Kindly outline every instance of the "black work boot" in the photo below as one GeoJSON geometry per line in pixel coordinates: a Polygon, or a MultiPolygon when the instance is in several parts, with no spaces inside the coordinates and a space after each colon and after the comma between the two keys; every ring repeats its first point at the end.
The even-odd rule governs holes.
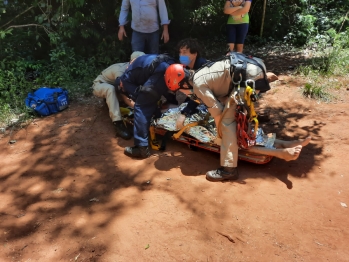
{"type": "Polygon", "coordinates": [[[213,182],[219,181],[230,180],[236,180],[240,177],[239,176],[237,168],[231,167],[221,167],[216,170],[213,170],[206,173],[206,179],[213,182]]]}
{"type": "Polygon", "coordinates": [[[123,138],[123,139],[127,140],[131,139],[132,135],[131,134],[127,128],[122,120],[118,120],[120,121],[114,121],[113,124],[115,125],[116,131],[116,136],[119,137],[123,138]]]}
{"type": "Polygon", "coordinates": [[[136,146],[132,147],[126,147],[124,150],[124,154],[131,157],[144,159],[149,157],[150,155],[150,151],[148,146],[136,146]]]}

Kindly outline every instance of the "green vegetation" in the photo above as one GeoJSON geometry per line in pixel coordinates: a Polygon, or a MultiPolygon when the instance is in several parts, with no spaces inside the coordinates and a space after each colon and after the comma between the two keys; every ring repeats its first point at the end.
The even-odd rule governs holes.
{"type": "Polygon", "coordinates": [[[333,90],[346,89],[345,85],[346,81],[338,81],[338,78],[345,80],[349,80],[349,49],[348,42],[349,31],[348,28],[346,33],[335,34],[331,29],[330,34],[316,42],[313,41],[309,44],[316,44],[317,46],[313,53],[311,58],[307,61],[305,65],[299,67],[298,72],[307,79],[307,83],[304,88],[303,93],[308,97],[328,102],[336,98],[331,91],[333,90]],[[331,39],[334,44],[328,44],[331,39]]]}
{"type": "MultiPolygon", "coordinates": [[[[34,115],[24,106],[24,100],[28,92],[42,86],[60,86],[68,89],[71,98],[89,95],[93,79],[104,68],[113,63],[127,61],[131,52],[130,45],[131,28],[127,27],[128,38],[122,42],[117,39],[118,21],[121,0],[112,1],[60,0],[45,1],[41,0],[26,0],[20,1],[0,0],[0,127],[8,126],[12,119],[27,119],[34,115]]],[[[294,47],[309,50],[310,56],[298,69],[297,73],[308,79],[303,93],[309,97],[329,101],[334,98],[330,90],[344,88],[341,79],[349,76],[349,28],[348,18],[349,2],[334,0],[268,0],[265,14],[263,36],[260,35],[263,5],[263,1],[253,1],[250,13],[250,27],[246,45],[263,47],[282,42],[290,49],[294,47]]],[[[185,37],[196,37],[203,43],[208,59],[225,53],[225,24],[228,17],[221,12],[225,1],[201,0],[186,0],[170,1],[166,0],[170,18],[170,43],[161,45],[161,51],[172,53],[176,42],[185,37]]]]}
{"type": "Polygon", "coordinates": [[[91,76],[95,76],[97,71],[94,58],[85,59],[76,55],[72,48],[62,45],[50,51],[50,60],[26,60],[22,58],[13,59],[9,56],[1,62],[0,81],[0,127],[9,125],[12,119],[18,119],[18,115],[22,115],[22,119],[27,119],[33,112],[25,107],[24,100],[28,93],[42,86],[53,87],[65,87],[69,92],[69,97],[72,99],[90,94],[90,89],[92,82],[91,76]]]}

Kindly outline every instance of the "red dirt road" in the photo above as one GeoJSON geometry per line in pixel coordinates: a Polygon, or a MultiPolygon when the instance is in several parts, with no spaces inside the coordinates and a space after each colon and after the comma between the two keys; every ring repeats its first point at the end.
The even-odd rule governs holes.
{"type": "Polygon", "coordinates": [[[0,139],[0,261],[213,261],[349,261],[349,209],[343,205],[349,206],[349,141],[348,137],[349,91],[343,91],[342,100],[331,104],[318,103],[301,97],[299,84],[279,75],[280,81],[273,83],[273,88],[259,100],[259,107],[272,116],[271,121],[262,125],[266,132],[276,132],[278,138],[288,139],[303,138],[309,135],[313,138],[310,144],[303,149],[299,159],[291,162],[275,159],[265,165],[256,165],[239,161],[240,178],[237,182],[215,183],[206,181],[204,172],[218,167],[219,158],[217,154],[202,150],[192,151],[184,144],[170,140],[164,153],[153,151],[153,156],[145,160],[133,160],[123,154],[123,148],[134,143],[114,137],[114,131],[105,103],[94,98],[72,103],[69,109],[56,115],[38,119],[23,129],[10,131],[0,139]],[[9,144],[9,140],[16,140],[15,144],[9,144]]]}

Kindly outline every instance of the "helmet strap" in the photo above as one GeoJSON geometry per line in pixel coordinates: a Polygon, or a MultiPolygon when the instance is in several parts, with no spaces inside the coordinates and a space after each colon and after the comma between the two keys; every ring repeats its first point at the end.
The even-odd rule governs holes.
{"type": "Polygon", "coordinates": [[[186,80],[186,76],[185,78],[181,80],[178,84],[179,85],[179,89],[185,89],[192,88],[192,87],[189,82],[187,78],[186,80]],[[189,88],[184,88],[184,84],[186,83],[188,87],[189,88]]]}

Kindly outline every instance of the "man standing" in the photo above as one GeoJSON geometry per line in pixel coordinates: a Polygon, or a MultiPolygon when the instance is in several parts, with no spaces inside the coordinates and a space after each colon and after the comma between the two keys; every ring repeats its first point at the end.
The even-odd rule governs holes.
{"type": "Polygon", "coordinates": [[[129,156],[139,158],[146,158],[150,156],[149,145],[149,130],[151,119],[158,107],[158,102],[162,96],[166,96],[168,89],[164,77],[165,72],[168,67],[176,62],[175,59],[166,55],[144,55],[136,59],[127,69],[123,75],[115,80],[115,85],[120,92],[126,95],[134,101],[134,146],[125,148],[124,153],[129,156]]]}
{"type": "MultiPolygon", "coordinates": [[[[93,81],[93,85],[92,87],[94,95],[101,98],[105,98],[109,109],[109,115],[116,129],[116,136],[120,137],[127,140],[132,137],[130,133],[127,129],[122,120],[119,104],[114,85],[115,79],[123,74],[130,63],[126,62],[124,63],[120,63],[114,64],[103,70],[99,76],[93,81]]],[[[131,62],[138,57],[145,54],[142,52],[133,52],[131,56],[131,62]]],[[[133,107],[131,101],[124,96],[122,98],[127,105],[133,107]]]]}
{"type": "Polygon", "coordinates": [[[166,44],[169,40],[168,25],[170,23],[168,16],[166,5],[164,0],[144,0],[140,1],[130,0],[123,0],[119,17],[119,26],[118,37],[121,42],[124,36],[127,37],[127,35],[124,26],[128,23],[127,19],[130,7],[132,10],[132,16],[131,27],[133,30],[131,43],[132,45],[132,51],[141,51],[150,54],[159,54],[159,24],[158,17],[160,17],[161,24],[163,27],[162,38],[166,44]]]}

